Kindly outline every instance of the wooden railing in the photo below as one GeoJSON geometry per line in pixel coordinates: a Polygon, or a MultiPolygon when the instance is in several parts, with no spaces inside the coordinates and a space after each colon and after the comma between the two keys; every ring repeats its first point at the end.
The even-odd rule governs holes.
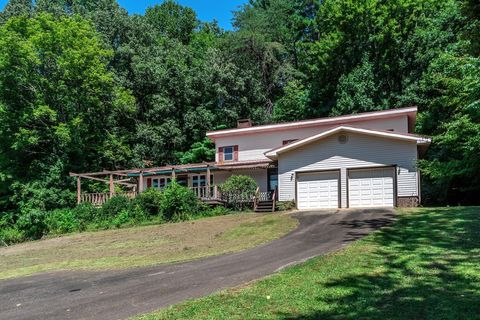
{"type": "Polygon", "coordinates": [[[275,212],[276,208],[276,202],[277,192],[277,188],[275,188],[273,192],[272,199],[273,202],[272,207],[272,212],[275,212]]]}
{"type": "MultiPolygon", "coordinates": [[[[112,197],[110,193],[83,193],[85,194],[81,194],[80,204],[81,203],[90,203],[94,205],[95,206],[101,206],[106,202],[112,197]]],[[[137,192],[131,191],[132,192],[128,192],[114,193],[113,196],[123,196],[127,198],[132,199],[136,197],[137,196],[137,192]]]]}
{"type": "Polygon", "coordinates": [[[218,188],[218,186],[209,186],[211,187],[205,186],[201,186],[199,187],[192,187],[190,188],[199,199],[204,200],[216,200],[221,199],[221,194],[218,188]]]}
{"type": "Polygon", "coordinates": [[[259,187],[257,187],[254,198],[253,205],[254,203],[254,208],[253,208],[255,212],[257,210],[258,204],[260,197],[260,191],[259,187]]]}

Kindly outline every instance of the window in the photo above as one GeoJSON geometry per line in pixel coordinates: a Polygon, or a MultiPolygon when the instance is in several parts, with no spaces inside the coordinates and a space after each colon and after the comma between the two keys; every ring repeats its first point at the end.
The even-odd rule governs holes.
{"type": "Polygon", "coordinates": [[[223,149],[224,161],[233,161],[234,159],[234,147],[232,146],[227,146],[229,147],[224,147],[223,149]]]}
{"type": "Polygon", "coordinates": [[[282,144],[282,145],[286,145],[296,141],[299,139],[292,139],[290,140],[284,140],[282,144]]]}
{"type": "MultiPolygon", "coordinates": [[[[193,176],[192,179],[192,187],[201,187],[206,186],[206,175],[199,175],[197,176],[193,176]]],[[[211,175],[210,178],[210,184],[213,185],[213,175],[211,175]]]]}
{"type": "Polygon", "coordinates": [[[153,179],[153,188],[159,188],[159,179],[153,179]]]}

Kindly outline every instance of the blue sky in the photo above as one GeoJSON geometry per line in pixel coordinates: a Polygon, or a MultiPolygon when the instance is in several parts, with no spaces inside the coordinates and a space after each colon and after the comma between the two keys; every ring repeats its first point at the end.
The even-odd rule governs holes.
{"type": "MultiPolygon", "coordinates": [[[[214,19],[218,20],[220,26],[226,29],[231,29],[232,11],[237,10],[240,5],[248,2],[248,0],[176,0],[181,4],[193,8],[197,13],[200,20],[205,21],[211,21],[214,19]]],[[[146,8],[162,2],[162,0],[118,0],[121,6],[128,10],[129,13],[138,13],[143,14],[146,8]]],[[[0,6],[2,9],[9,0],[0,0],[0,6]]]]}

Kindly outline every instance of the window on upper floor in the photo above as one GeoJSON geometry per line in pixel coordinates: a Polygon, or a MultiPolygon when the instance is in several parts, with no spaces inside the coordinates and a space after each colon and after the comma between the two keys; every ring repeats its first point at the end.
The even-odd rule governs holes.
{"type": "Polygon", "coordinates": [[[227,161],[232,161],[234,158],[234,147],[232,146],[227,146],[229,147],[224,147],[223,151],[224,159],[222,160],[227,161]]]}

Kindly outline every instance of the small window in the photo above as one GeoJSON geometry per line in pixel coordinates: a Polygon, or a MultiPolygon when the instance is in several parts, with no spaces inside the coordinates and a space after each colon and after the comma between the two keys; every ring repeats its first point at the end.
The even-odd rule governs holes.
{"type": "Polygon", "coordinates": [[[232,161],[234,158],[234,147],[232,146],[227,146],[229,147],[224,147],[223,150],[224,157],[224,161],[232,161]]]}

